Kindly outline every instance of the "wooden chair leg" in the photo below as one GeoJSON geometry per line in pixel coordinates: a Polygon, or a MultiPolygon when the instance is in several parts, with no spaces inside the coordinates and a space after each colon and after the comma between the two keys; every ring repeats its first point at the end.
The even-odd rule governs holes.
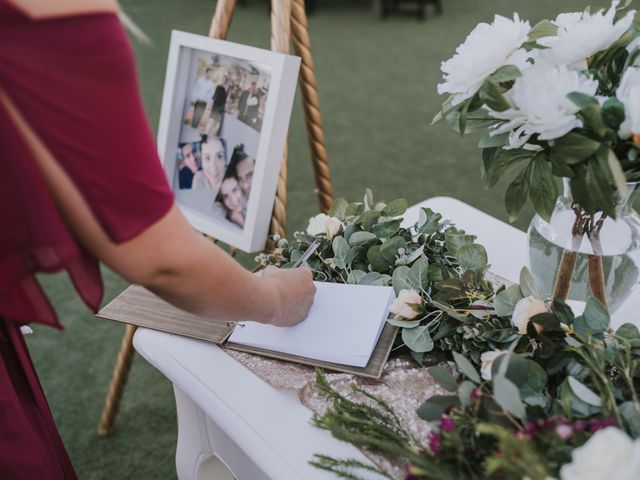
{"type": "Polygon", "coordinates": [[[127,325],[122,340],[119,353],[118,353],[108,393],[105,402],[98,430],[99,436],[104,437],[109,435],[115,422],[120,402],[122,398],[132,363],[135,351],[133,347],[133,336],[137,327],[131,325],[127,325]]]}

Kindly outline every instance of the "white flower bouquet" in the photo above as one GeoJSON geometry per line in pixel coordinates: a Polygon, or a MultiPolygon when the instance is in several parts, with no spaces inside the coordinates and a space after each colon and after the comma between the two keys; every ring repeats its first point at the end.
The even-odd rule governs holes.
{"type": "Polygon", "coordinates": [[[457,49],[453,57],[442,63],[443,82],[437,86],[439,94],[450,94],[434,121],[444,119],[461,134],[486,131],[479,144],[483,151],[483,177],[487,186],[492,186],[516,166],[520,169],[507,190],[505,201],[508,214],[515,219],[528,197],[540,216],[549,220],[559,193],[554,177],[569,177],[574,200],[590,216],[600,211],[615,218],[616,199],[627,192],[627,182],[640,180],[640,20],[635,10],[628,11],[629,0],[623,5],[615,0],[608,9],[560,14],[555,20],[545,20],[532,27],[515,13],[512,19],[496,15],[492,24],[480,23],[457,49]]]}

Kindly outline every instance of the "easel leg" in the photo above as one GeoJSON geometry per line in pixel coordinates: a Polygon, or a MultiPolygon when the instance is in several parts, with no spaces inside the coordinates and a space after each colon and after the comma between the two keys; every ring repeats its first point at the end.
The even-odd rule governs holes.
{"type": "MultiPolygon", "coordinates": [[[[291,36],[291,0],[272,0],[271,23],[271,50],[282,53],[289,53],[289,47],[291,36]]],[[[271,234],[277,234],[284,237],[286,230],[287,188],[288,172],[288,149],[285,141],[285,146],[277,188],[270,230],[271,234]]]]}
{"type": "Polygon", "coordinates": [[[312,161],[317,189],[319,205],[322,212],[328,212],[333,202],[333,195],[322,123],[314,68],[304,0],[293,0],[291,23],[292,42],[296,54],[302,58],[299,86],[301,91],[309,142],[311,149],[312,161]]]}
{"type": "Polygon", "coordinates": [[[119,406],[127,381],[134,355],[133,340],[133,336],[137,328],[132,325],[126,325],[126,329],[121,344],[108,393],[105,402],[98,430],[98,434],[102,437],[108,436],[112,428],[116,418],[119,406]]]}

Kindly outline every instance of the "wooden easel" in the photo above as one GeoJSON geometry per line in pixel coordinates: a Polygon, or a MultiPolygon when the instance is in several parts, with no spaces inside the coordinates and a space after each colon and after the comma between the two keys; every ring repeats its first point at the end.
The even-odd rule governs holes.
{"type": "MultiPolygon", "coordinates": [[[[321,211],[328,212],[332,202],[332,191],[316,84],[304,0],[272,0],[271,13],[271,50],[282,53],[289,53],[289,47],[292,42],[296,54],[302,58],[299,82],[304,110],[319,204],[321,211]]],[[[104,437],[109,434],[115,421],[134,355],[133,338],[136,326],[127,325],[120,347],[98,429],[99,435],[104,437]]],[[[286,223],[288,161],[287,150],[285,146],[270,228],[271,232],[284,236],[286,223]]],[[[236,7],[236,0],[218,0],[216,6],[209,33],[212,38],[225,39],[236,7]]]]}

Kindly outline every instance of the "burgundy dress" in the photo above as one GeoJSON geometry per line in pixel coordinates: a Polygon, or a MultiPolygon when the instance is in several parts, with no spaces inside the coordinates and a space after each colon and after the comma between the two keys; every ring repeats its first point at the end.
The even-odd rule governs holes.
{"type": "MultiPolygon", "coordinates": [[[[95,14],[31,21],[5,2],[0,0],[0,87],[78,188],[108,235],[118,244],[132,239],[165,215],[173,203],[173,197],[158,158],[154,141],[141,104],[131,47],[115,14],[95,14]]],[[[67,228],[48,190],[32,152],[4,106],[0,101],[0,478],[4,480],[56,480],[77,478],[58,433],[19,328],[23,324],[35,322],[61,328],[56,315],[34,276],[36,272],[68,271],[81,298],[95,312],[98,308],[104,292],[97,261],[81,248],[67,228]]]]}

